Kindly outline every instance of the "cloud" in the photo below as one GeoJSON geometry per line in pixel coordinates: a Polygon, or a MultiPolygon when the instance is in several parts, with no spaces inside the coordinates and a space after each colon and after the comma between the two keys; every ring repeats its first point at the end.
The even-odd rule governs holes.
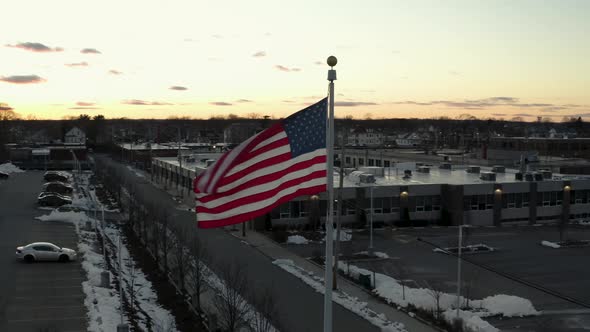
{"type": "Polygon", "coordinates": [[[413,101],[394,102],[394,104],[402,104],[424,106],[440,105],[453,108],[475,109],[473,110],[502,106],[509,106],[519,108],[540,108],[542,107],[546,109],[554,107],[561,107],[560,109],[568,108],[565,105],[561,106],[552,104],[542,103],[521,103],[519,98],[511,97],[501,96],[499,97],[493,97],[481,99],[475,99],[473,100],[467,99],[460,101],[439,100],[423,102],[413,101]]]}
{"type": "Polygon", "coordinates": [[[232,103],[224,102],[210,102],[209,104],[217,106],[230,106],[234,105],[232,103]]]}
{"type": "Polygon", "coordinates": [[[366,102],[348,101],[339,101],[341,102],[336,102],[335,101],[334,106],[345,107],[367,106],[371,106],[378,105],[377,103],[371,102],[366,102]]]}
{"type": "Polygon", "coordinates": [[[291,68],[281,65],[275,65],[274,68],[280,71],[287,72],[298,72],[302,70],[300,69],[295,67],[291,68]]]}
{"type": "Polygon", "coordinates": [[[88,102],[77,102],[76,105],[79,106],[85,107],[88,106],[92,106],[96,105],[96,103],[88,102]]]}
{"type": "Polygon", "coordinates": [[[89,64],[86,62],[81,62],[77,63],[69,63],[65,64],[65,66],[72,67],[87,67],[89,64]]]}
{"type": "Polygon", "coordinates": [[[84,54],[101,54],[101,52],[96,49],[92,48],[85,48],[80,51],[80,52],[84,54]]]}
{"type": "Polygon", "coordinates": [[[0,81],[16,84],[34,84],[39,83],[47,81],[46,80],[36,75],[16,75],[12,76],[6,76],[0,77],[0,81]]]}
{"type": "Polygon", "coordinates": [[[535,115],[527,113],[517,113],[512,115],[515,115],[513,116],[528,117],[534,117],[535,115]]]}
{"type": "Polygon", "coordinates": [[[111,71],[110,69],[108,73],[114,75],[120,75],[124,74],[120,71],[112,69],[111,71]]]}
{"type": "Polygon", "coordinates": [[[283,103],[293,103],[296,101],[290,100],[282,100],[283,103]]]}
{"type": "Polygon", "coordinates": [[[159,106],[164,105],[173,105],[173,104],[165,102],[153,101],[147,101],[134,99],[132,100],[125,100],[121,102],[122,104],[135,105],[155,105],[159,106]]]}
{"type": "Polygon", "coordinates": [[[264,51],[259,51],[255,53],[251,56],[256,57],[264,57],[268,54],[264,51]]]}
{"type": "Polygon", "coordinates": [[[253,102],[252,100],[244,99],[240,99],[235,101],[237,102],[235,103],[249,103],[253,102]]]}
{"type": "Polygon", "coordinates": [[[20,48],[21,49],[34,52],[38,52],[42,53],[47,52],[59,52],[63,51],[63,48],[59,47],[53,48],[47,46],[41,43],[35,42],[26,42],[24,43],[19,43],[15,45],[5,45],[8,47],[20,48]]]}
{"type": "Polygon", "coordinates": [[[314,64],[317,65],[322,65],[325,63],[321,61],[315,61],[314,64]]]}
{"type": "Polygon", "coordinates": [[[223,36],[218,34],[215,34],[211,36],[212,38],[219,39],[223,39],[223,36]]]}
{"type": "Polygon", "coordinates": [[[7,104],[5,103],[0,103],[0,111],[9,111],[14,109],[7,104]]]}
{"type": "Polygon", "coordinates": [[[507,116],[507,114],[505,113],[491,113],[491,115],[496,116],[501,116],[499,117],[503,116],[507,116]]]}
{"type": "Polygon", "coordinates": [[[168,89],[172,90],[183,91],[188,90],[188,88],[183,86],[172,86],[168,89]]]}
{"type": "Polygon", "coordinates": [[[568,109],[568,107],[562,106],[554,106],[550,107],[546,107],[540,110],[540,112],[548,113],[555,112],[561,110],[568,109]]]}
{"type": "Polygon", "coordinates": [[[103,109],[99,107],[71,107],[67,109],[82,110],[90,110],[103,109]]]}
{"type": "Polygon", "coordinates": [[[458,76],[461,74],[457,71],[452,70],[448,72],[450,73],[449,74],[453,76],[458,76]]]}

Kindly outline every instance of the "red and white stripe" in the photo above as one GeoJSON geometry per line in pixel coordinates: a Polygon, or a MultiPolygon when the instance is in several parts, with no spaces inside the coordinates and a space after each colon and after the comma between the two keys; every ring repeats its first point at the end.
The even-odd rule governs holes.
{"type": "Polygon", "coordinates": [[[195,180],[195,189],[197,200],[197,220],[201,228],[219,227],[247,221],[268,212],[277,206],[298,196],[314,194],[326,190],[326,149],[319,149],[292,159],[288,138],[281,124],[279,123],[274,126],[245,141],[233,150],[225,154],[213,165],[195,180]]]}

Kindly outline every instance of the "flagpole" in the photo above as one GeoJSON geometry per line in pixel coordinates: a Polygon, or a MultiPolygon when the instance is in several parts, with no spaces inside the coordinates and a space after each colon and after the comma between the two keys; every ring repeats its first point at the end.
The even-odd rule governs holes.
{"type": "Polygon", "coordinates": [[[333,174],[334,148],[334,80],[336,80],[336,72],[333,68],[337,63],[336,57],[330,56],[327,60],[327,64],[332,68],[328,71],[329,89],[329,110],[327,122],[326,144],[327,148],[327,178],[328,200],[328,206],[327,217],[325,225],[326,230],[325,269],[325,287],[324,310],[324,332],[332,332],[332,294],[333,272],[333,237],[334,197],[333,174]]]}

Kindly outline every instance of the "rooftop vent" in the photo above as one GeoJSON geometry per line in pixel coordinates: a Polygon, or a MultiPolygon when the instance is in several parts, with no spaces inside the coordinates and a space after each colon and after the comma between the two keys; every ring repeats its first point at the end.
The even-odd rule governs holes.
{"type": "Polygon", "coordinates": [[[422,173],[430,173],[430,168],[426,166],[420,166],[419,168],[418,166],[417,172],[422,173]]]}
{"type": "Polygon", "coordinates": [[[450,170],[452,169],[452,165],[449,163],[443,163],[438,167],[441,169],[450,170]]]}
{"type": "Polygon", "coordinates": [[[404,170],[404,176],[407,177],[411,177],[412,175],[412,171],[410,170],[404,170]]]}
{"type": "Polygon", "coordinates": [[[490,172],[482,172],[480,176],[480,179],[486,181],[495,181],[496,179],[496,173],[490,172]]]}
{"type": "Polygon", "coordinates": [[[515,180],[520,181],[524,180],[523,179],[523,173],[519,172],[515,173],[515,180]]]}
{"type": "Polygon", "coordinates": [[[534,172],[536,173],[533,173],[534,180],[537,181],[543,181],[544,177],[542,173],[534,172]]]}
{"type": "Polygon", "coordinates": [[[552,179],[552,172],[548,170],[545,170],[541,171],[541,173],[542,174],[544,179],[552,179]]]}
{"type": "Polygon", "coordinates": [[[469,173],[472,173],[476,174],[480,173],[480,167],[478,166],[470,166],[465,170],[469,173]]]}
{"type": "Polygon", "coordinates": [[[532,173],[525,173],[524,176],[525,180],[528,181],[533,181],[534,179],[534,177],[532,173]]]}
{"type": "Polygon", "coordinates": [[[215,163],[215,160],[211,159],[207,159],[205,162],[207,168],[208,167],[215,163]]]}
{"type": "Polygon", "coordinates": [[[505,173],[505,167],[503,166],[497,165],[492,167],[492,172],[497,173],[505,173]]]}

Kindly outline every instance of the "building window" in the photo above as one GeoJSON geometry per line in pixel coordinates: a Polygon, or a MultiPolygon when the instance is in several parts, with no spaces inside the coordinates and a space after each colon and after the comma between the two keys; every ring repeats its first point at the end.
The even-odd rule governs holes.
{"type": "Polygon", "coordinates": [[[386,160],[384,162],[384,167],[390,167],[390,161],[386,160]]]}
{"type": "Polygon", "coordinates": [[[359,158],[358,161],[359,166],[363,166],[364,164],[364,159],[363,158],[359,158]]]}
{"type": "Polygon", "coordinates": [[[374,159],[368,159],[368,166],[374,166],[374,159]]]}
{"type": "Polygon", "coordinates": [[[346,164],[350,164],[351,160],[352,159],[348,156],[345,157],[345,162],[346,164]]]}
{"type": "Polygon", "coordinates": [[[280,206],[279,214],[279,218],[281,219],[290,217],[290,203],[285,203],[280,206]]]}
{"type": "Polygon", "coordinates": [[[382,161],[383,160],[377,159],[376,161],[376,165],[377,167],[381,167],[382,161]]]}

